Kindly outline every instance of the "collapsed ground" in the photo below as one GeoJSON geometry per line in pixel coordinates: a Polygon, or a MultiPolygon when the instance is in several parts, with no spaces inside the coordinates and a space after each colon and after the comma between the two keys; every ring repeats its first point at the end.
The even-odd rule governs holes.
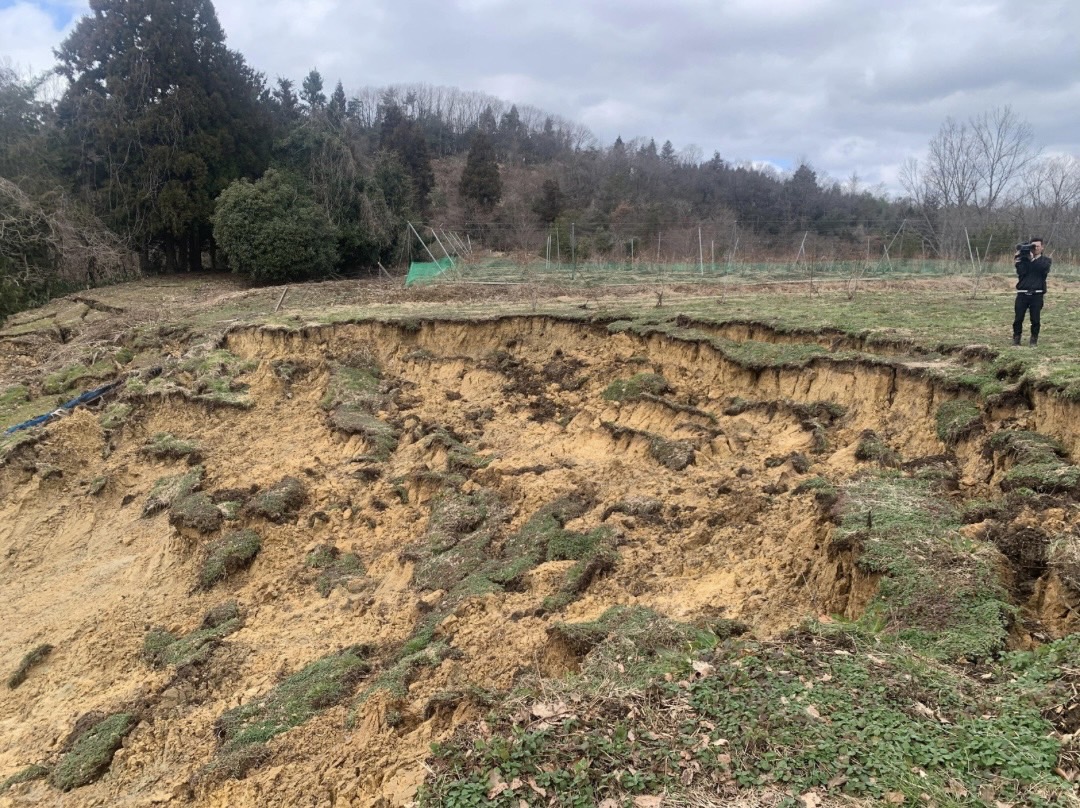
{"type": "Polygon", "coordinates": [[[543,804],[818,804],[845,799],[902,804],[1073,804],[1073,633],[1080,580],[1080,475],[1062,444],[1039,432],[1029,397],[1004,394],[989,402],[912,364],[836,350],[762,331],[525,316],[466,323],[435,320],[231,328],[221,335],[142,323],[73,363],[35,377],[33,348],[70,339],[33,332],[7,354],[9,414],[117,377],[124,386],[99,405],[2,443],[0,526],[5,591],[0,659],[13,673],[0,695],[0,804],[397,805],[543,804]]]}

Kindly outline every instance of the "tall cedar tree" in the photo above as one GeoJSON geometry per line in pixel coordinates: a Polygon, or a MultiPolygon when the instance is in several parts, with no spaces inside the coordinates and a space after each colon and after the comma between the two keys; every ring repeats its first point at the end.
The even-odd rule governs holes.
{"type": "Polygon", "coordinates": [[[461,196],[478,204],[483,211],[490,212],[502,197],[502,184],[494,149],[490,139],[483,132],[479,131],[475,134],[460,181],[459,190],[461,196]]]}
{"type": "Polygon", "coordinates": [[[407,171],[413,183],[416,203],[421,211],[427,208],[429,194],[435,183],[429,148],[423,131],[417,122],[405,116],[400,106],[391,99],[387,97],[380,106],[380,147],[395,153],[407,171]]]}
{"type": "Polygon", "coordinates": [[[90,0],[91,14],[82,19],[56,52],[59,72],[71,82],[58,107],[68,172],[76,186],[106,221],[140,253],[143,269],[148,268],[152,248],[162,251],[168,268],[199,268],[210,237],[214,199],[234,178],[261,175],[269,159],[270,131],[268,110],[261,100],[263,78],[247,66],[241,54],[225,48],[225,36],[210,0],[90,0]]]}

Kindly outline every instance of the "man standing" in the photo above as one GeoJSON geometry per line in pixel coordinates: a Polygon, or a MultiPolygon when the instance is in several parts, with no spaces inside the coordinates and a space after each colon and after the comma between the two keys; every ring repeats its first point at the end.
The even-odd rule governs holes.
{"type": "Polygon", "coordinates": [[[1051,264],[1051,257],[1043,255],[1044,246],[1042,237],[1032,237],[1027,245],[1020,245],[1015,256],[1015,266],[1018,280],[1016,284],[1017,294],[1014,307],[1015,315],[1013,323],[1013,345],[1020,345],[1025,312],[1030,312],[1030,346],[1037,346],[1041,323],[1040,317],[1051,264]]]}

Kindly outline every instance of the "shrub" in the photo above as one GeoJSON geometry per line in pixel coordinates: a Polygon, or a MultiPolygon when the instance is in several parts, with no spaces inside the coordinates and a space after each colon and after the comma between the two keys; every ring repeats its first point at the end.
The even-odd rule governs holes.
{"type": "Polygon", "coordinates": [[[267,283],[325,277],[333,271],[338,261],[337,242],[338,232],[325,213],[295,181],[275,169],[270,169],[254,183],[244,179],[233,182],[218,197],[212,219],[215,240],[227,257],[232,271],[246,276],[257,282],[267,283]]]}
{"type": "Polygon", "coordinates": [[[30,670],[41,663],[54,649],[52,645],[46,644],[41,644],[25,655],[16,671],[10,676],[7,682],[9,689],[14,689],[25,681],[30,670]]]}

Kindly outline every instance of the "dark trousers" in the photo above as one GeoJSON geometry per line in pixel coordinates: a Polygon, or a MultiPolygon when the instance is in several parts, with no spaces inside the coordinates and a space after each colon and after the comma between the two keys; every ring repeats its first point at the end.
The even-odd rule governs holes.
{"type": "Polygon", "coordinates": [[[1018,341],[1022,334],[1025,312],[1030,312],[1031,340],[1038,340],[1041,324],[1041,312],[1043,305],[1044,294],[1033,294],[1017,293],[1014,309],[1013,334],[1014,341],[1018,341]]]}

